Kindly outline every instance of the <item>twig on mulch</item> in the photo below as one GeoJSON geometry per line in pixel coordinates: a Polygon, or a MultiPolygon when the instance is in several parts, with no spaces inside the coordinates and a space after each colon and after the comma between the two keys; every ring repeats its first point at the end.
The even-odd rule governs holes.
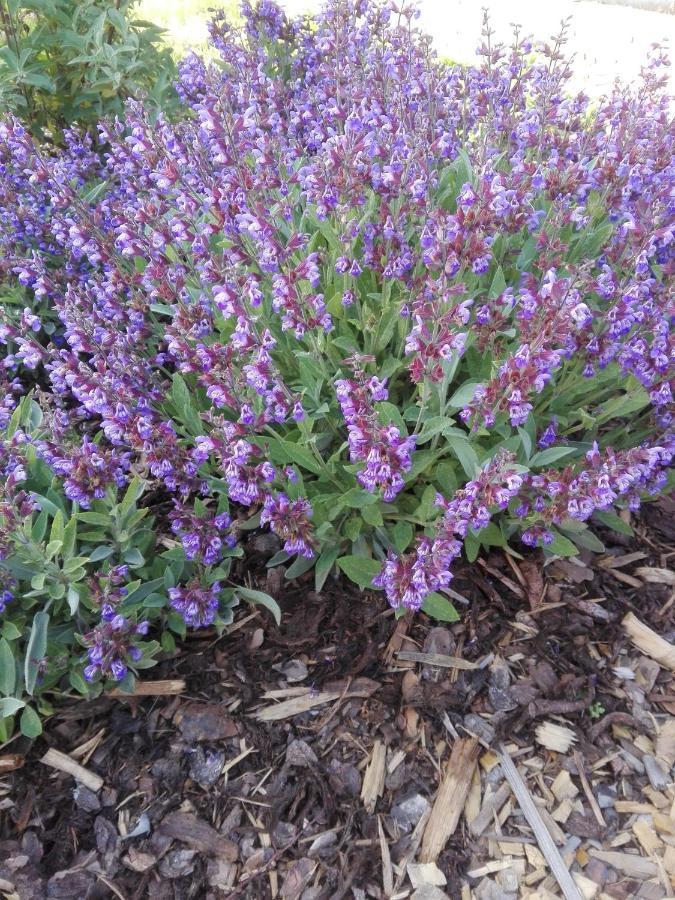
{"type": "Polygon", "coordinates": [[[104,781],[100,776],[94,773],[75,762],[70,756],[52,748],[50,748],[39,761],[44,764],[62,772],[72,775],[75,779],[96,793],[103,787],[104,781]]]}
{"type": "Polygon", "coordinates": [[[582,896],[560,854],[531,796],[529,791],[504,745],[499,746],[499,757],[504,774],[509,783],[518,802],[521,810],[537,838],[537,843],[560,887],[566,900],[582,900],[582,896]]]}

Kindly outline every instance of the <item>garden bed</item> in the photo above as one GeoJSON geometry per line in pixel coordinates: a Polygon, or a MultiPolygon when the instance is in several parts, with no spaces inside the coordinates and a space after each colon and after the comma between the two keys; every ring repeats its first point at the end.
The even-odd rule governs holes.
{"type": "Polygon", "coordinates": [[[461,622],[445,628],[422,616],[397,620],[379,596],[366,599],[347,583],[333,584],[319,595],[301,581],[282,587],[260,577],[257,585],[277,594],[284,613],[279,629],[264,610],[241,610],[223,637],[203,631],[172,658],[163,660],[150,677],[160,696],[131,698],[112,696],[60,706],[37,742],[18,737],[2,749],[0,888],[22,900],[47,897],[108,898],[250,897],[317,898],[411,896],[419,898],[560,896],[560,889],[542,853],[540,835],[530,827],[505,781],[499,757],[502,747],[514,762],[582,896],[658,898],[671,895],[675,853],[674,791],[668,765],[673,763],[675,694],[671,673],[632,645],[621,622],[630,612],[667,638],[673,630],[672,501],[665,499],[646,508],[631,538],[608,534],[605,554],[541,566],[537,555],[516,563],[499,552],[459,569],[453,587],[464,600],[461,622]],[[427,818],[452,753],[459,746],[469,754],[468,794],[459,806],[459,823],[436,856],[427,818]],[[49,748],[85,769],[74,781],[58,755],[40,763],[49,748]],[[413,659],[420,654],[441,653],[442,668],[413,659]]]}

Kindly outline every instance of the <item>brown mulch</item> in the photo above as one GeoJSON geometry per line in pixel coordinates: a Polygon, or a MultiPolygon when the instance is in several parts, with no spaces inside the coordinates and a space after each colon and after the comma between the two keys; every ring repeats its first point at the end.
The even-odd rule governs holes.
{"type": "Polygon", "coordinates": [[[425,900],[564,896],[541,837],[549,835],[578,898],[661,898],[675,895],[675,687],[672,670],[653,648],[632,644],[623,621],[631,613],[667,641],[675,639],[674,502],[664,499],[641,514],[633,539],[602,531],[606,553],[542,565],[541,558],[509,559],[500,552],[458,571],[452,585],[461,622],[443,627],[420,614],[396,620],[379,596],[365,596],[340,581],[317,595],[301,580],[278,591],[284,619],[278,629],[264,610],[241,607],[226,635],[196,635],[181,651],[147,674],[159,696],[105,698],[60,705],[34,745],[19,737],[0,749],[0,895],[25,900],[48,898],[282,898],[288,900],[403,897],[425,900]],[[506,767],[524,782],[525,797],[517,798],[506,767]]]}

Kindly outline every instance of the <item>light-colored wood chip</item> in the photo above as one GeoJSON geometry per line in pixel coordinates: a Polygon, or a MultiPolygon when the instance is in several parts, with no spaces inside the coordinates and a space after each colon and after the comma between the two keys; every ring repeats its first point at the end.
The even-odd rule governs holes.
{"type": "Polygon", "coordinates": [[[658,876],[658,867],[654,862],[639,855],[616,851],[607,851],[590,848],[588,852],[591,857],[596,858],[615,869],[621,873],[631,877],[646,879],[658,876]]]}
{"type": "Polygon", "coordinates": [[[503,744],[499,747],[502,770],[511,787],[522,812],[535,835],[537,843],[561,889],[566,900],[581,900],[581,893],[572,878],[569,870],[563,861],[562,857],[543,819],[542,812],[535,804],[531,794],[503,744]]]}
{"type": "Polygon", "coordinates": [[[429,653],[414,651],[398,651],[396,654],[397,659],[404,661],[409,661],[447,668],[451,668],[467,670],[473,670],[479,668],[479,664],[457,657],[435,653],[429,653]]]}
{"type": "Polygon", "coordinates": [[[120,698],[136,696],[161,696],[178,695],[184,693],[186,689],[186,682],[181,679],[171,679],[167,680],[145,681],[136,681],[134,687],[133,691],[129,692],[118,689],[114,689],[110,692],[110,696],[120,698]]]}
{"type": "Polygon", "coordinates": [[[72,776],[79,782],[94,792],[98,792],[103,786],[104,782],[102,778],[98,775],[85,768],[73,760],[70,756],[52,748],[50,748],[40,760],[43,764],[72,776]]]}
{"type": "Polygon", "coordinates": [[[597,801],[593,793],[589,782],[585,773],[583,760],[579,751],[574,751],[573,757],[577,768],[579,777],[585,794],[595,818],[598,823],[601,827],[606,828],[607,824],[597,801]]]}
{"type": "Polygon", "coordinates": [[[652,820],[655,830],[661,834],[672,836],[675,835],[675,822],[672,817],[660,812],[656,812],[652,814],[652,820]]]}
{"type": "Polygon", "coordinates": [[[632,826],[632,830],[637,840],[645,853],[649,856],[661,851],[663,847],[663,842],[657,837],[651,824],[643,819],[638,819],[632,826]]]}
{"type": "Polygon", "coordinates": [[[446,877],[435,863],[423,863],[417,864],[409,863],[407,867],[407,872],[414,889],[429,885],[443,887],[446,883],[446,877]]]}
{"type": "Polygon", "coordinates": [[[467,822],[472,822],[478,815],[480,811],[481,791],[481,782],[479,770],[477,766],[474,770],[473,776],[467,797],[464,810],[464,815],[467,822]]]}
{"type": "Polygon", "coordinates": [[[635,801],[617,800],[614,805],[614,807],[617,813],[630,814],[652,814],[655,810],[654,806],[649,803],[635,801]]]}
{"type": "Polygon", "coordinates": [[[565,797],[551,814],[552,818],[557,822],[564,824],[572,813],[574,808],[571,799],[565,797]]]}
{"type": "Polygon", "coordinates": [[[600,890],[600,886],[595,882],[580,873],[575,872],[573,875],[574,880],[582,895],[585,900],[594,900],[600,890]]]}
{"type": "Polygon", "coordinates": [[[264,708],[253,714],[254,718],[262,722],[276,721],[296,716],[335,700],[341,697],[341,691],[330,691],[313,693],[308,689],[304,689],[305,693],[301,696],[294,697],[264,708]]]}
{"type": "Polygon", "coordinates": [[[620,556],[613,556],[603,557],[597,560],[598,565],[606,569],[611,569],[624,567],[642,559],[646,558],[646,554],[637,550],[636,552],[631,553],[620,556]]]}
{"type": "Polygon", "coordinates": [[[633,613],[629,612],[623,619],[622,624],[632,643],[648,656],[653,659],[665,668],[675,671],[675,647],[638,619],[633,613]]]}
{"type": "Polygon", "coordinates": [[[377,800],[382,794],[384,789],[386,750],[385,744],[380,740],[375,740],[370,760],[366,770],[362,785],[361,796],[366,811],[370,814],[374,812],[377,800]]]}
{"type": "Polygon", "coordinates": [[[539,849],[535,845],[525,844],[525,855],[529,864],[536,869],[540,869],[546,867],[546,862],[545,858],[539,849]]]}
{"type": "Polygon", "coordinates": [[[433,805],[422,841],[421,862],[436,862],[448,839],[454,833],[464,806],[477,762],[480,749],[478,741],[473,738],[461,738],[455,742],[433,805]]]}
{"type": "Polygon", "coordinates": [[[548,749],[560,753],[567,753],[574,742],[576,742],[576,735],[571,729],[551,722],[545,722],[537,726],[535,733],[537,742],[548,749]]]}
{"type": "Polygon", "coordinates": [[[653,789],[650,785],[647,785],[642,788],[642,792],[656,808],[660,810],[664,809],[670,805],[670,802],[663,792],[653,789]]]}
{"type": "Polygon", "coordinates": [[[557,801],[560,802],[565,799],[571,799],[577,796],[579,790],[572,780],[568,770],[561,769],[551,785],[551,790],[557,801]]]}
{"type": "Polygon", "coordinates": [[[663,858],[663,864],[666,871],[671,877],[675,877],[675,846],[666,846],[663,858]]]}
{"type": "Polygon", "coordinates": [[[17,754],[6,755],[0,756],[0,774],[7,772],[13,771],[23,766],[25,760],[24,756],[17,754]]]}
{"type": "Polygon", "coordinates": [[[657,758],[664,762],[669,770],[675,763],[675,717],[669,719],[659,726],[656,739],[655,752],[657,758]]]}
{"type": "Polygon", "coordinates": [[[636,569],[635,574],[650,583],[664,584],[675,588],[675,571],[662,568],[644,566],[636,569]]]}
{"type": "Polygon", "coordinates": [[[474,836],[479,836],[484,832],[487,827],[493,823],[495,814],[498,814],[511,795],[511,789],[507,781],[503,781],[495,793],[486,796],[482,807],[475,819],[469,821],[469,827],[474,836]]]}
{"type": "Polygon", "coordinates": [[[467,877],[472,878],[481,878],[501,871],[511,867],[512,861],[509,856],[504,859],[490,861],[467,872],[467,877]]]}
{"type": "Polygon", "coordinates": [[[383,884],[384,893],[388,898],[394,892],[394,884],[393,871],[389,849],[385,836],[380,815],[377,818],[380,847],[382,862],[383,884]]]}

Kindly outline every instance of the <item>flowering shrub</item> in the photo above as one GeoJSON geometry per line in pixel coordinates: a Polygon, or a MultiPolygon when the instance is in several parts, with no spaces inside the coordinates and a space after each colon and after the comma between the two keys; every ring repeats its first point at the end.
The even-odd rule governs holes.
{"type": "Polygon", "coordinates": [[[8,715],[36,688],[94,690],[150,664],[160,644],[143,639],[148,628],[171,650],[171,632],[225,623],[237,597],[275,607],[266,595],[233,585],[230,566],[248,530],[268,528],[280,542],[268,566],[286,565],[288,579],[313,570],[317,590],[338,570],[359,585],[384,591],[389,603],[451,620],[455,612],[443,593],[461,548],[472,561],[483,547],[540,547],[550,556],[603,546],[585,527],[592,518],[617,530],[628,527],[612,508],[632,508],[664,487],[673,453],[673,135],[662,55],[656,54],[635,90],[620,86],[598,103],[565,94],[568,69],[557,43],[538,52],[519,36],[511,49],[492,46],[488,29],[476,68],[439,64],[408,7],[394,13],[376,0],[329,1],[317,22],[289,21],[273,3],[263,0],[254,11],[245,3],[243,33],[216,17],[210,29],[221,63],[206,65],[194,55],[183,60],[178,88],[187,113],[179,122],[151,124],[141,105],[129,104],[126,123],[102,123],[103,159],[74,134],[60,153],[37,147],[16,121],[0,127],[0,236],[6,273],[18,277],[1,331],[6,350],[0,539],[7,619],[0,654],[25,658],[25,674],[2,685],[8,715]]]}

